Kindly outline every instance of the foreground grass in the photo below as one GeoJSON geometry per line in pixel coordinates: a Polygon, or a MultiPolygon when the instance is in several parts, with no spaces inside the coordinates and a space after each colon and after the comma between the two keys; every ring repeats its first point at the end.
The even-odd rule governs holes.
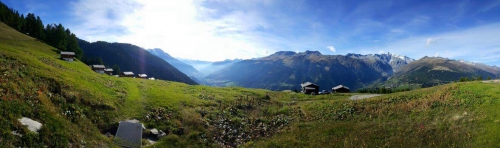
{"type": "Polygon", "coordinates": [[[499,115],[500,84],[485,84],[478,82],[471,83],[457,83],[425,89],[421,89],[414,91],[389,95],[376,98],[356,101],[325,101],[302,105],[311,115],[304,117],[306,120],[294,124],[287,130],[271,138],[254,143],[248,146],[263,147],[322,147],[326,146],[341,147],[400,147],[404,146],[421,147],[499,147],[498,141],[500,140],[499,134],[499,115]]]}

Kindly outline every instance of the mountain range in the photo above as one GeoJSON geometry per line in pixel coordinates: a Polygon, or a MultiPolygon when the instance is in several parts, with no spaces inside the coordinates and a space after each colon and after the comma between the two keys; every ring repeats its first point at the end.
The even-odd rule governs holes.
{"type": "Polygon", "coordinates": [[[406,56],[396,55],[391,53],[362,55],[358,54],[336,55],[324,55],[317,51],[309,51],[298,53],[290,51],[281,51],[266,57],[257,59],[245,60],[233,64],[226,68],[211,74],[206,77],[207,81],[211,82],[214,86],[238,86],[254,88],[261,88],[275,90],[295,90],[300,89],[300,84],[304,82],[310,82],[318,84],[322,90],[328,90],[337,85],[344,85],[349,87],[353,90],[365,87],[396,87],[406,84],[416,84],[422,87],[433,86],[439,84],[443,84],[458,80],[461,77],[473,77],[480,76],[486,79],[487,77],[496,78],[500,76],[500,72],[499,68],[477,63],[473,63],[442,58],[425,57],[419,60],[415,60],[406,56]]]}
{"type": "Polygon", "coordinates": [[[463,77],[468,77],[471,79],[477,79],[479,76],[483,79],[492,78],[496,78],[500,77],[500,68],[495,66],[490,66],[483,64],[450,59],[446,58],[438,57],[424,57],[418,60],[400,68],[385,84],[387,86],[396,86],[408,84],[416,84],[421,85],[424,87],[428,87],[437,85],[444,84],[456,81],[463,77]]]}
{"type": "Polygon", "coordinates": [[[118,65],[121,71],[131,71],[135,74],[146,74],[150,77],[153,77],[157,79],[167,80],[186,83],[187,84],[198,84],[193,80],[189,77],[164,60],[152,54],[146,50],[140,47],[131,44],[121,43],[109,43],[101,41],[90,43],[86,41],[82,40],[78,40],[78,45],[82,48],[84,52],[84,56],[89,58],[96,57],[101,58],[104,63],[107,67],[114,65],[118,65]]]}
{"type": "Polygon", "coordinates": [[[337,55],[324,55],[317,51],[309,51],[298,53],[290,51],[281,51],[266,57],[238,62],[222,70],[205,77],[212,82],[217,82],[213,85],[225,86],[223,85],[234,85],[246,87],[271,89],[272,90],[300,89],[300,84],[304,82],[311,82],[320,85],[322,89],[328,90],[337,85],[345,85],[355,89],[363,87],[371,83],[384,80],[400,67],[413,60],[406,57],[401,58],[391,54],[359,55],[360,54],[337,55]]]}

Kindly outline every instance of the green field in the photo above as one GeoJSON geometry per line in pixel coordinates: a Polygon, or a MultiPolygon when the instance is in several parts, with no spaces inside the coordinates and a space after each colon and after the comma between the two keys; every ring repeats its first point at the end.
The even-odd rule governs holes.
{"type": "MultiPolygon", "coordinates": [[[[103,133],[116,128],[118,122],[127,119],[138,119],[149,128],[157,128],[169,134],[150,147],[212,147],[233,146],[256,147],[400,147],[404,146],[417,147],[500,147],[499,127],[500,123],[499,110],[500,84],[494,83],[486,84],[479,82],[455,83],[429,88],[400,93],[391,94],[369,99],[354,101],[349,100],[350,94],[337,94],[312,96],[288,92],[275,92],[266,90],[231,87],[223,87],[193,86],[175,82],[113,77],[95,73],[86,65],[78,61],[70,62],[59,60],[58,50],[39,41],[18,32],[1,23],[0,30],[0,88],[0,147],[115,147],[112,137],[106,137],[103,133]],[[43,123],[42,129],[37,133],[30,132],[16,120],[22,117],[27,117],[43,123]],[[22,136],[11,134],[17,132],[22,136]]],[[[149,145],[145,139],[142,145],[149,145]]]]}

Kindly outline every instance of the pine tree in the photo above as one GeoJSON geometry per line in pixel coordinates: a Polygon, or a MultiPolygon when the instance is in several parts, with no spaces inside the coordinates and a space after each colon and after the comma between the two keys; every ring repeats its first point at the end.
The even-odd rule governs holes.
{"type": "Polygon", "coordinates": [[[476,77],[476,81],[480,81],[484,79],[483,78],[481,74],[480,76],[476,77]]]}
{"type": "Polygon", "coordinates": [[[112,66],[114,76],[115,75],[119,75],[121,72],[121,70],[119,66],[115,64],[115,65],[112,66]]]}

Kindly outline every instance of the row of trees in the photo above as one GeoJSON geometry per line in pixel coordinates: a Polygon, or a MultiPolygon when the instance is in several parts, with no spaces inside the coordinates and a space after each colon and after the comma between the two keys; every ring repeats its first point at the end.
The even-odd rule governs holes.
{"type": "MultiPolygon", "coordinates": [[[[458,80],[461,82],[474,81],[480,81],[484,80],[482,76],[478,76],[476,77],[470,77],[472,78],[466,77],[462,77],[458,80]]],[[[492,79],[489,75],[487,78],[487,80],[491,80],[492,79]]]]}
{"type": "Polygon", "coordinates": [[[408,91],[412,90],[412,88],[408,87],[389,88],[383,87],[377,87],[375,88],[365,88],[359,89],[355,92],[360,93],[370,93],[383,94],[387,94],[399,92],[408,91]]]}
{"type": "Polygon", "coordinates": [[[20,32],[28,35],[39,40],[43,41],[49,45],[54,47],[62,51],[70,51],[75,52],[76,57],[81,60],[83,55],[83,51],[78,45],[77,36],[60,24],[48,24],[44,27],[43,23],[39,16],[35,16],[33,13],[29,13],[25,16],[12,8],[8,8],[4,3],[0,2],[0,21],[6,24],[20,32]]]}

